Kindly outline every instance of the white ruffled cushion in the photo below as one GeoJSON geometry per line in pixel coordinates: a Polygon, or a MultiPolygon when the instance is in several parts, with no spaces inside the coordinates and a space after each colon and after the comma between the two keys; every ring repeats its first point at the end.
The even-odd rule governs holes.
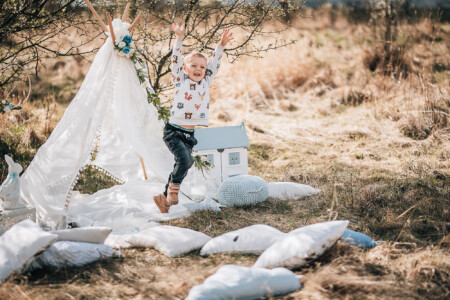
{"type": "Polygon", "coordinates": [[[268,187],[266,182],[260,177],[248,175],[240,175],[226,179],[219,188],[217,195],[220,204],[231,207],[234,207],[250,205],[265,201],[268,197],[268,187]]]}
{"type": "Polygon", "coordinates": [[[61,230],[54,231],[53,233],[58,235],[58,241],[70,241],[90,243],[103,244],[108,236],[112,231],[112,229],[107,227],[80,227],[82,228],[77,228],[61,230]]]}
{"type": "Polygon", "coordinates": [[[152,247],[170,257],[175,257],[200,248],[212,238],[203,233],[189,229],[171,226],[161,225],[162,226],[157,226],[132,235],[125,240],[133,247],[152,247]]]}
{"type": "Polygon", "coordinates": [[[268,184],[269,193],[268,197],[272,198],[284,200],[294,199],[298,199],[319,193],[320,191],[308,185],[290,182],[272,182],[268,184]]]}
{"type": "Polygon", "coordinates": [[[260,268],[251,268],[242,266],[230,265],[224,265],[216,273],[206,279],[203,284],[193,287],[190,291],[186,300],[247,299],[259,299],[263,297],[283,295],[293,292],[301,288],[301,284],[295,274],[291,271],[283,268],[279,268],[271,270],[260,268]]]}
{"type": "Polygon", "coordinates": [[[264,267],[268,268],[283,267],[293,269],[298,268],[304,265],[309,261],[317,258],[321,255],[339,239],[345,230],[349,222],[347,221],[332,221],[304,226],[288,233],[285,238],[277,242],[267,249],[262,254],[255,263],[253,267],[264,267]]]}
{"type": "Polygon", "coordinates": [[[207,255],[215,253],[233,252],[242,253],[247,253],[260,254],[271,245],[283,238],[286,234],[270,226],[261,224],[257,224],[224,234],[214,238],[207,242],[203,247],[200,252],[201,255],[207,255]]]}
{"type": "Polygon", "coordinates": [[[73,267],[79,267],[96,261],[102,259],[116,257],[120,257],[121,253],[107,245],[91,243],[68,241],[58,241],[53,244],[45,251],[40,255],[29,265],[28,270],[31,271],[46,267],[50,268],[73,267]]]}
{"type": "Polygon", "coordinates": [[[0,282],[3,282],[8,276],[14,272],[20,272],[25,264],[29,262],[32,257],[39,252],[45,249],[57,239],[57,235],[46,232],[41,229],[40,226],[28,219],[13,226],[0,237],[0,282]]]}

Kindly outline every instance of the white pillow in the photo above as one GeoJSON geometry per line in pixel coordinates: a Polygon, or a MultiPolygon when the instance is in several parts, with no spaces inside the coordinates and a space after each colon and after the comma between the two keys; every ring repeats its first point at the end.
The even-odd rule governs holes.
{"type": "Polygon", "coordinates": [[[121,253],[107,245],[101,244],[67,241],[58,241],[53,244],[45,251],[40,255],[28,266],[28,270],[31,271],[46,267],[50,268],[73,267],[77,267],[85,265],[101,259],[116,257],[120,257],[121,253]]]}
{"type": "Polygon", "coordinates": [[[134,247],[152,247],[170,257],[178,256],[200,248],[212,238],[203,233],[189,229],[176,227],[172,226],[163,225],[159,226],[153,227],[132,235],[125,241],[134,247]]]}
{"type": "Polygon", "coordinates": [[[265,267],[269,268],[282,267],[286,267],[292,269],[298,268],[304,265],[309,261],[315,259],[321,255],[339,239],[345,230],[349,222],[347,221],[332,221],[304,226],[288,233],[285,238],[274,244],[265,251],[263,253],[254,264],[254,267],[265,267]]]}
{"type": "Polygon", "coordinates": [[[12,272],[20,272],[25,264],[36,254],[46,248],[57,239],[57,235],[46,232],[41,229],[39,225],[28,219],[13,226],[0,237],[0,282],[3,282],[12,272]]]}
{"type": "Polygon", "coordinates": [[[319,193],[320,191],[308,185],[290,182],[272,182],[268,183],[269,197],[272,198],[284,200],[293,199],[298,199],[319,193]]]}
{"type": "Polygon", "coordinates": [[[55,231],[53,233],[58,235],[58,241],[72,241],[79,242],[92,243],[103,244],[106,239],[112,231],[112,229],[107,227],[83,227],[79,228],[68,229],[55,231]]]}
{"type": "Polygon", "coordinates": [[[301,288],[301,284],[296,276],[292,271],[282,268],[278,268],[271,270],[260,268],[254,268],[232,265],[224,265],[216,273],[206,279],[203,284],[193,287],[190,291],[186,300],[195,300],[236,299],[259,299],[263,297],[283,295],[293,292],[301,288]]]}
{"type": "Polygon", "coordinates": [[[246,253],[261,254],[266,249],[274,243],[283,238],[286,234],[270,226],[261,224],[257,224],[224,234],[214,238],[206,243],[200,251],[200,255],[207,255],[215,253],[232,252],[246,253]]]}
{"type": "Polygon", "coordinates": [[[125,248],[131,248],[132,246],[128,243],[126,241],[129,236],[133,234],[133,233],[129,234],[113,234],[109,235],[104,244],[116,249],[125,248]]]}

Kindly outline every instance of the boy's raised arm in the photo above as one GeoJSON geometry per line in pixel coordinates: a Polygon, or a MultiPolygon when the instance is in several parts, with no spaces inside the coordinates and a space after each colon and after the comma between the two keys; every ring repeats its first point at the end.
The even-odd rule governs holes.
{"type": "Polygon", "coordinates": [[[206,71],[206,75],[210,81],[211,82],[216,75],[217,75],[221,60],[223,52],[223,50],[227,43],[233,39],[232,34],[232,33],[229,29],[225,29],[220,42],[216,47],[212,57],[211,58],[208,63],[207,69],[206,71]]]}
{"type": "Polygon", "coordinates": [[[178,83],[182,80],[183,72],[182,48],[183,39],[184,35],[184,25],[178,25],[174,23],[171,25],[172,32],[173,30],[177,37],[173,48],[172,57],[171,71],[172,73],[172,81],[175,86],[178,83]]]}

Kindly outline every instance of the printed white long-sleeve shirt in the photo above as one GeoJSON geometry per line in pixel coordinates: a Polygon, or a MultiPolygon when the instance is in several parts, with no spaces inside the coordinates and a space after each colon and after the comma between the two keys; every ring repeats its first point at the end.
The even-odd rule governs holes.
{"type": "Polygon", "coordinates": [[[213,55],[208,62],[204,78],[199,83],[190,79],[183,69],[182,50],[182,42],[177,40],[173,48],[171,69],[172,73],[172,81],[175,86],[173,105],[171,111],[171,115],[169,122],[177,125],[208,126],[209,112],[209,102],[210,98],[209,91],[210,86],[219,69],[223,51],[223,47],[219,45],[215,48],[213,55]]]}

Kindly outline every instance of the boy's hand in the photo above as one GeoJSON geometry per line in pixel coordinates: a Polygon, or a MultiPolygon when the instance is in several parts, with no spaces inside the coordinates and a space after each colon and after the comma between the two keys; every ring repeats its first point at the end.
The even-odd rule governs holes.
{"type": "Polygon", "coordinates": [[[172,31],[174,31],[174,32],[179,40],[182,40],[183,36],[184,38],[184,33],[185,27],[183,23],[183,25],[179,25],[175,23],[173,23],[171,27],[172,31]]]}
{"type": "Polygon", "coordinates": [[[228,42],[232,40],[233,40],[232,33],[230,30],[231,29],[225,29],[225,30],[222,36],[221,40],[219,44],[220,46],[225,47],[228,42]]]}

